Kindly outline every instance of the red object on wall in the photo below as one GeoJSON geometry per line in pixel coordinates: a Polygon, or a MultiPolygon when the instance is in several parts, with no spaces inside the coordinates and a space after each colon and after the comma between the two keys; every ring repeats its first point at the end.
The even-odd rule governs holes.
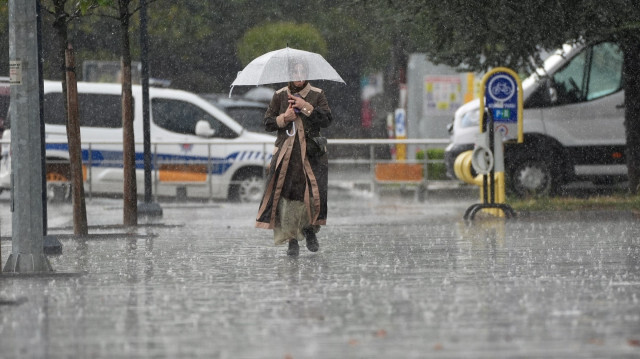
{"type": "Polygon", "coordinates": [[[364,128],[372,128],[373,111],[369,100],[362,100],[361,117],[361,121],[363,129],[364,128]]]}

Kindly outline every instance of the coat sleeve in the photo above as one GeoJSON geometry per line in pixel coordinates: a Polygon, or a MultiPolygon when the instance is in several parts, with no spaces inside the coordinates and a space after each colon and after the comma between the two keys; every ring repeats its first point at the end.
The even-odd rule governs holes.
{"type": "Polygon", "coordinates": [[[311,126],[315,128],[327,128],[332,123],[333,119],[331,111],[327,100],[324,92],[321,92],[318,97],[316,104],[312,106],[314,106],[313,112],[305,119],[306,116],[301,115],[305,121],[305,126],[307,126],[307,122],[311,126]]]}
{"type": "Polygon", "coordinates": [[[266,132],[273,132],[279,129],[276,119],[280,112],[280,106],[281,102],[278,96],[278,93],[275,93],[272,98],[269,106],[264,116],[263,121],[265,128],[266,132]]]}

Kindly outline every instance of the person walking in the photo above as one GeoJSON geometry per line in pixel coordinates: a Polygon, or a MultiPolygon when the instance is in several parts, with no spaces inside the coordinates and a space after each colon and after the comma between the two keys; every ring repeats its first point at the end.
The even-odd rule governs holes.
{"type": "Polygon", "coordinates": [[[312,86],[307,80],[308,68],[303,60],[294,60],[289,63],[289,70],[292,80],[287,86],[275,91],[264,117],[265,130],[271,132],[277,131],[274,152],[269,168],[265,189],[256,220],[256,228],[273,229],[275,246],[288,243],[287,255],[292,256],[299,255],[299,241],[304,240],[309,251],[314,252],[318,251],[319,245],[316,235],[322,225],[326,225],[327,213],[328,160],[326,150],[326,138],[321,136],[320,129],[328,127],[334,120],[324,92],[320,89],[312,86]]]}

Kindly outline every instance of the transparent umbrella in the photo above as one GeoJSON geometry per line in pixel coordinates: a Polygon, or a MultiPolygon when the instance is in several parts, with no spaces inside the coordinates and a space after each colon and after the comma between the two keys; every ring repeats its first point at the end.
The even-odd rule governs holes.
{"type": "Polygon", "coordinates": [[[292,70],[294,64],[302,63],[306,68],[307,72],[305,80],[327,80],[345,83],[336,70],[319,54],[287,47],[282,49],[269,52],[258,57],[249,63],[243,70],[239,72],[236,78],[231,85],[230,96],[234,86],[256,86],[265,84],[282,83],[296,80],[295,75],[292,70]]]}

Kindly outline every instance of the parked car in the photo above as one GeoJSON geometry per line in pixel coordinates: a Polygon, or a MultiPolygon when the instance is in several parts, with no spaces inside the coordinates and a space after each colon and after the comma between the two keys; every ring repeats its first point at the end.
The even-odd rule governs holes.
{"type": "MultiPolygon", "coordinates": [[[[264,185],[263,175],[272,155],[274,136],[247,131],[224,112],[195,94],[179,90],[151,87],[149,91],[150,103],[150,133],[152,148],[152,174],[155,179],[154,193],[161,196],[174,196],[178,190],[187,192],[187,196],[246,201],[258,201],[261,197],[264,185]]],[[[85,181],[85,189],[98,193],[122,194],[123,178],[123,132],[121,116],[121,85],[115,84],[78,82],[79,115],[82,145],[83,172],[85,181]]],[[[46,147],[46,175],[48,184],[69,185],[70,169],[65,119],[60,82],[44,81],[44,112],[46,147]]],[[[142,100],[142,87],[133,85],[134,128],[136,147],[136,168],[139,194],[144,194],[142,100]]],[[[5,156],[0,163],[0,188],[9,189],[11,185],[11,156],[5,156]]],[[[4,153],[9,153],[10,142],[2,145],[4,153]]]]}
{"type": "Polygon", "coordinates": [[[275,92],[273,88],[266,86],[259,86],[251,88],[246,92],[241,97],[246,100],[262,102],[269,104],[275,92]]]}
{"type": "MultiPolygon", "coordinates": [[[[505,171],[507,188],[518,196],[550,194],[569,181],[590,180],[599,183],[609,183],[625,180],[627,173],[625,154],[626,141],[624,122],[624,93],[622,87],[623,56],[617,44],[608,42],[586,45],[566,45],[545,60],[544,66],[523,81],[523,95],[524,105],[523,122],[524,144],[505,143],[505,171]]],[[[473,149],[476,135],[479,131],[479,100],[475,100],[462,106],[455,112],[453,124],[449,126],[451,142],[444,153],[448,177],[454,178],[453,164],[460,153],[473,149]]]]}
{"type": "Polygon", "coordinates": [[[225,112],[237,122],[249,131],[264,133],[265,131],[263,123],[263,118],[268,107],[267,103],[242,99],[234,97],[230,98],[226,95],[209,94],[205,94],[200,96],[202,97],[217,107],[225,112]]]}

